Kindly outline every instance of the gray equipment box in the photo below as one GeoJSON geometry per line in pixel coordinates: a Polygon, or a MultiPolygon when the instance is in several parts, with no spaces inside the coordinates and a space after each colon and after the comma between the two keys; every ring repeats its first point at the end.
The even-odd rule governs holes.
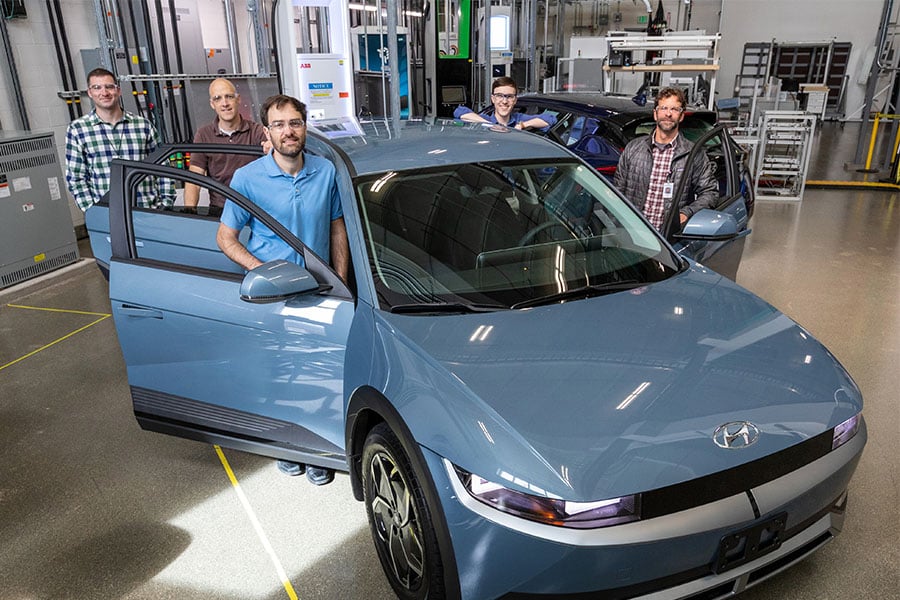
{"type": "Polygon", "coordinates": [[[0,132],[0,288],[4,288],[75,262],[79,258],[66,189],[52,132],[43,133],[23,132],[0,132]]]}

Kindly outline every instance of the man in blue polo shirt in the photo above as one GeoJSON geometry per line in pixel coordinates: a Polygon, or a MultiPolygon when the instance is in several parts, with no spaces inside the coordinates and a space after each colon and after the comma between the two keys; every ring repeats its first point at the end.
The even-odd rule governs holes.
{"type": "MultiPolygon", "coordinates": [[[[330,260],[332,267],[343,280],[347,280],[349,265],[349,246],[336,182],[334,165],[326,159],[304,152],[306,137],[306,107],[302,102],[289,96],[277,95],[266,99],[259,114],[274,151],[236,170],[230,186],[251,200],[282,224],[320,257],[330,260]]],[[[269,261],[283,259],[304,265],[302,256],[251,214],[228,199],[224,207],[217,233],[217,242],[224,254],[247,270],[251,270],[269,261]],[[249,225],[251,234],[246,247],[239,240],[240,230],[249,225]]],[[[322,485],[333,480],[333,470],[279,460],[277,464],[280,471],[290,475],[306,474],[311,483],[322,485]]]]}
{"type": "MultiPolygon", "coordinates": [[[[328,260],[341,278],[346,280],[349,266],[349,246],[335,178],[335,166],[326,159],[303,152],[306,139],[306,107],[302,102],[289,96],[278,95],[267,98],[261,109],[261,119],[273,148],[271,153],[237,170],[232,178],[231,187],[251,200],[281,223],[319,256],[328,260]]],[[[223,210],[217,235],[217,244],[229,258],[249,270],[274,259],[284,259],[303,265],[302,256],[268,228],[235,203],[227,201],[223,210]],[[238,239],[243,226],[249,226],[251,235],[246,247],[238,239]]]]}

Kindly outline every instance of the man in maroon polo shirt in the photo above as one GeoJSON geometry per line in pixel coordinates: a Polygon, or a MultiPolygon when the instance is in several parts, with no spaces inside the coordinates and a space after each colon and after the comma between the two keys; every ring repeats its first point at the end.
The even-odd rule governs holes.
{"type": "MultiPolygon", "coordinates": [[[[210,105],[217,115],[214,121],[199,128],[194,137],[194,143],[205,143],[247,145],[264,144],[267,140],[264,127],[260,124],[241,117],[240,111],[240,96],[231,82],[223,78],[216,78],[209,86],[210,105]]],[[[226,185],[230,184],[231,179],[235,171],[257,157],[247,155],[191,153],[190,170],[196,173],[209,176],[226,185]]],[[[188,207],[197,207],[201,188],[186,182],[184,196],[184,204],[188,207]]],[[[210,206],[222,209],[226,199],[219,194],[210,191],[210,206]]]]}

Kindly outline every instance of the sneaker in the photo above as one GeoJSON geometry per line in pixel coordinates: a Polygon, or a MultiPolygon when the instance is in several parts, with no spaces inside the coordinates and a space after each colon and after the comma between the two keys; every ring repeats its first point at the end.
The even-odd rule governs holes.
{"type": "Polygon", "coordinates": [[[298,476],[303,474],[306,471],[305,464],[282,460],[276,460],[276,465],[279,471],[284,474],[290,476],[298,476]]]}
{"type": "Polygon", "coordinates": [[[324,485],[333,481],[334,477],[334,471],[331,469],[310,466],[306,468],[306,475],[309,482],[315,485],[324,485]]]}

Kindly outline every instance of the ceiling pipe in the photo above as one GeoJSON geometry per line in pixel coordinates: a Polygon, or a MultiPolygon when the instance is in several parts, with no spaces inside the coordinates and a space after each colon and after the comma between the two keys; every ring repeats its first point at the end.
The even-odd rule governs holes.
{"type": "MultiPolygon", "coordinates": [[[[63,90],[68,91],[76,86],[69,83],[63,60],[63,56],[57,29],[57,22],[52,10],[52,6],[50,0],[46,0],[46,4],[57,58],[57,61],[63,86],[63,90]]],[[[66,98],[66,102],[70,120],[75,120],[76,116],[74,106],[74,100],[71,98],[66,98]]]]}
{"type": "Polygon", "coordinates": [[[239,45],[237,41],[237,33],[235,16],[233,2],[232,0],[225,0],[224,3],[226,23],[226,33],[228,42],[231,52],[231,64],[233,73],[240,73],[241,63],[239,45]]]}
{"type": "Polygon", "coordinates": [[[16,106],[18,110],[18,118],[23,129],[27,131],[31,130],[21,85],[17,70],[12,46],[6,25],[6,19],[0,16],[0,38],[2,38],[2,44],[6,55],[9,68],[9,75],[16,106]]]}

